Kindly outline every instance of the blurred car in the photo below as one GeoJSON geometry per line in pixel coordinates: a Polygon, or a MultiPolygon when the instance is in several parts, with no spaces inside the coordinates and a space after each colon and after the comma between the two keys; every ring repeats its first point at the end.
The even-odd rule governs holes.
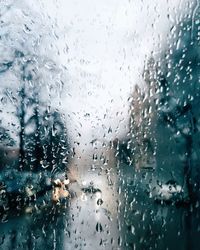
{"type": "Polygon", "coordinates": [[[186,200],[186,196],[187,196],[185,191],[181,185],[177,184],[177,182],[173,180],[170,180],[165,183],[166,184],[157,183],[156,188],[155,186],[151,192],[151,196],[155,201],[162,202],[181,202],[185,200],[186,200]]]}

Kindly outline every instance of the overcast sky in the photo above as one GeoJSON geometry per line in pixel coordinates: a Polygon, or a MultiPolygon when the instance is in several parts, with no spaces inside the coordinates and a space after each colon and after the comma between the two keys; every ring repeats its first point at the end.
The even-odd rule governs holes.
{"type": "MultiPolygon", "coordinates": [[[[83,136],[78,140],[89,141],[97,137],[102,139],[104,134],[108,140],[114,137],[123,137],[127,131],[129,102],[127,101],[131,94],[135,84],[142,84],[141,76],[145,61],[152,55],[157,59],[166,45],[167,36],[172,25],[176,24],[181,20],[185,13],[190,12],[190,7],[188,3],[193,4],[188,0],[108,0],[36,0],[24,0],[30,10],[39,15],[42,20],[48,23],[51,31],[49,35],[53,39],[46,39],[42,46],[47,47],[53,44],[54,50],[51,54],[57,62],[68,69],[63,69],[64,81],[64,87],[60,96],[51,103],[64,112],[70,121],[68,124],[72,138],[76,140],[76,136],[78,132],[83,136]],[[112,129],[113,133],[109,133],[112,129]]],[[[22,6],[22,2],[18,0],[18,6],[22,6]]],[[[46,53],[50,53],[48,49],[46,53]]]]}

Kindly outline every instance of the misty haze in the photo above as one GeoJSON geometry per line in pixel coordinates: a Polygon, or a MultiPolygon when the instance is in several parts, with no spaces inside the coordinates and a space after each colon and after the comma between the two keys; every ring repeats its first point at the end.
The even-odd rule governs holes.
{"type": "Polygon", "coordinates": [[[0,249],[43,249],[124,250],[163,249],[199,250],[200,240],[200,162],[200,78],[199,74],[200,62],[200,0],[140,0],[100,0],[48,0],[1,0],[0,5],[0,196],[0,249]]]}

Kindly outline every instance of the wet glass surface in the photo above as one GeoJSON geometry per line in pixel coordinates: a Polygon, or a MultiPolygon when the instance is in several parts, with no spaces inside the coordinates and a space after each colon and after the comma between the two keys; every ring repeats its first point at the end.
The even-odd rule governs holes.
{"type": "Polygon", "coordinates": [[[169,249],[198,250],[200,243],[200,212],[199,208],[200,196],[200,154],[199,150],[200,140],[200,80],[199,76],[200,56],[200,17],[199,0],[128,1],[110,0],[63,1],[65,0],[15,1],[0,1],[0,174],[0,249],[123,249],[169,249]]]}

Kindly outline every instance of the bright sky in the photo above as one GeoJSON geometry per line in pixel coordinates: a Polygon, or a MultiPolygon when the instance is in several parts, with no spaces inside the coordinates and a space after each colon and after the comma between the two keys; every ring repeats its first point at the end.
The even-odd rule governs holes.
{"type": "MultiPolygon", "coordinates": [[[[40,0],[36,6],[36,1],[24,0],[29,5],[31,9],[41,14],[47,22],[52,25],[53,46],[57,48],[56,60],[68,69],[62,72],[65,76],[64,87],[62,91],[61,99],[52,101],[52,105],[60,105],[57,107],[70,117],[66,117],[70,122],[69,127],[73,140],[77,140],[76,136],[79,132],[82,136],[77,139],[83,142],[96,138],[102,139],[105,133],[106,140],[109,140],[114,137],[122,137],[127,133],[128,115],[129,104],[128,100],[136,83],[142,84],[141,76],[144,65],[144,61],[153,53],[154,57],[158,58],[165,45],[170,28],[180,20],[182,15],[190,11],[190,7],[188,3],[193,4],[188,0],[92,0],[40,0]],[[107,132],[112,130],[112,134],[107,132]]],[[[50,46],[47,39],[46,45],[50,46]]]]}

